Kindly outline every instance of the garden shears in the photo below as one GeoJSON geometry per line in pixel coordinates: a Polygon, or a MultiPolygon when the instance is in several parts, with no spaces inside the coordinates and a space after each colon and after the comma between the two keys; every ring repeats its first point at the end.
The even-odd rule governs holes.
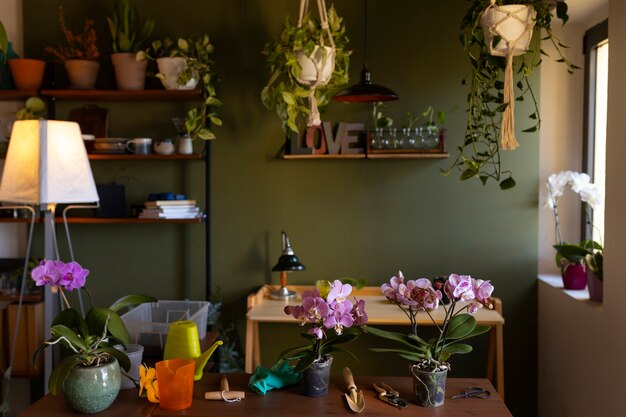
{"type": "Polygon", "coordinates": [[[387,384],[380,382],[379,384],[373,383],[373,387],[378,393],[378,398],[383,401],[398,408],[403,408],[407,405],[406,401],[399,397],[399,392],[395,390],[387,384]]]}
{"type": "Polygon", "coordinates": [[[474,387],[466,387],[460,394],[452,396],[451,399],[474,398],[486,399],[490,398],[490,391],[486,390],[482,388],[474,387]]]}

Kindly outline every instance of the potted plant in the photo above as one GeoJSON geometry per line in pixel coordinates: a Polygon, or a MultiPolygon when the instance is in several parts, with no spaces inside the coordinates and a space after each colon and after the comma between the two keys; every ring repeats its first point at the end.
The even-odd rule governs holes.
{"type": "Polygon", "coordinates": [[[371,348],[376,352],[396,353],[412,363],[409,368],[412,374],[415,400],[419,405],[427,407],[437,407],[442,405],[444,401],[447,372],[451,369],[448,360],[452,354],[463,354],[471,352],[472,346],[460,342],[488,331],[490,326],[477,326],[473,316],[481,307],[493,308],[489,301],[493,288],[490,282],[472,278],[468,275],[451,274],[443,285],[443,291],[434,288],[429,279],[422,278],[405,282],[403,274],[399,272],[397,276],[392,277],[389,282],[382,285],[381,290],[388,300],[398,306],[410,320],[411,328],[408,334],[386,331],[369,326],[364,327],[365,332],[399,343],[400,348],[371,348]],[[417,335],[417,312],[426,312],[437,329],[437,337],[426,340],[417,335]],[[429,312],[438,308],[444,309],[445,317],[442,324],[437,324],[429,312]],[[450,301],[449,306],[441,303],[444,293],[450,301]]]}
{"type": "Polygon", "coordinates": [[[122,298],[108,308],[94,306],[89,292],[84,287],[89,271],[76,262],[64,263],[60,261],[44,260],[30,274],[37,286],[49,285],[57,288],[63,301],[64,309],[55,317],[50,330],[52,337],[39,347],[34,354],[33,361],[49,346],[58,345],[63,346],[68,353],[52,371],[48,384],[49,391],[55,396],[62,388],[69,404],[78,411],[84,413],[95,413],[106,409],[115,399],[119,391],[121,382],[120,365],[124,370],[129,371],[130,362],[126,354],[113,346],[118,343],[128,344],[130,340],[127,330],[117,312],[123,308],[147,302],[156,302],[156,299],[142,295],[130,295],[122,298]],[[82,289],[87,294],[92,305],[85,317],[71,307],[64,292],[82,289]]]}
{"type": "Polygon", "coordinates": [[[470,7],[461,23],[461,41],[472,68],[462,84],[469,86],[467,120],[463,143],[458,148],[458,156],[448,169],[442,171],[442,175],[449,175],[455,167],[461,172],[460,180],[478,177],[484,185],[491,179],[497,181],[502,190],[516,186],[511,171],[502,169],[500,150],[517,148],[514,124],[514,102],[530,98],[533,103],[533,112],[529,116],[533,124],[522,132],[535,132],[540,128],[541,120],[537,101],[529,77],[541,63],[544,51],[541,47],[542,41],[548,41],[555,47],[559,62],[563,62],[570,73],[579,68],[567,59],[561,50],[566,47],[554,36],[551,27],[554,18],[553,11],[556,6],[556,16],[564,25],[568,19],[566,0],[470,0],[470,7]],[[508,23],[521,24],[521,28],[508,29],[508,23]],[[513,74],[520,74],[521,79],[514,85],[513,74]],[[532,28],[537,32],[536,37],[531,35],[532,28]]]}
{"type": "Polygon", "coordinates": [[[301,16],[300,25],[293,25],[287,16],[280,35],[266,44],[263,51],[271,74],[268,83],[262,90],[261,98],[266,108],[275,109],[282,122],[283,131],[299,133],[299,122],[308,117],[308,125],[320,124],[318,109],[322,111],[335,93],[348,83],[348,72],[350,51],[346,49],[348,41],[345,31],[345,25],[332,5],[327,14],[329,32],[334,44],[334,61],[330,51],[319,43],[327,33],[319,21],[311,19],[308,14],[301,16]],[[334,63],[331,71],[324,61],[334,63]],[[312,68],[315,75],[305,73],[308,68],[312,68]],[[326,82],[317,83],[317,75],[326,82]]]}
{"type": "Polygon", "coordinates": [[[568,185],[571,190],[579,195],[584,205],[586,224],[592,225],[589,209],[598,210],[603,206],[603,196],[598,186],[591,182],[588,174],[569,171],[562,171],[550,175],[546,183],[547,192],[546,203],[553,211],[555,219],[555,229],[557,245],[553,245],[557,251],[556,262],[561,271],[565,289],[582,290],[589,284],[590,296],[593,291],[593,299],[601,302],[602,294],[601,284],[603,279],[603,249],[601,244],[593,240],[585,240],[577,245],[567,243],[563,237],[560,226],[558,210],[558,202],[568,185]]]}
{"type": "MultiPolygon", "coordinates": [[[[44,75],[45,62],[41,60],[22,58],[18,58],[11,49],[6,30],[2,22],[0,20],[0,51],[3,57],[2,70],[0,70],[0,75],[6,70],[5,65],[8,59],[9,66],[15,85],[18,90],[37,90],[40,86],[44,75]]],[[[0,80],[3,78],[0,76],[0,80]]]]}
{"type": "Polygon", "coordinates": [[[221,102],[217,97],[215,87],[217,79],[213,57],[214,46],[210,43],[209,36],[205,34],[197,38],[178,38],[175,42],[169,38],[154,41],[146,50],[137,52],[137,60],[149,59],[157,62],[159,71],[156,75],[161,81],[166,89],[192,89],[199,85],[203,99],[201,105],[188,111],[185,118],[185,126],[188,137],[192,139],[200,138],[205,140],[216,139],[211,127],[212,124],[221,126],[222,122],[214,109],[221,106],[221,102]]]}
{"type": "Polygon", "coordinates": [[[107,18],[108,26],[113,41],[112,45],[113,53],[111,57],[114,68],[118,88],[125,90],[140,90],[144,89],[147,64],[147,60],[136,60],[136,54],[141,48],[154,29],[155,23],[154,19],[148,18],[141,24],[136,6],[128,0],[114,0],[113,7],[113,15],[107,18]]]}
{"type": "Polygon", "coordinates": [[[336,351],[342,351],[354,356],[349,352],[341,349],[338,345],[354,341],[358,336],[359,332],[356,327],[367,324],[367,315],[365,311],[365,302],[361,300],[350,301],[348,297],[352,291],[352,285],[344,284],[339,280],[335,280],[332,284],[320,286],[326,294],[321,294],[317,287],[310,291],[303,292],[301,305],[287,305],[284,310],[286,314],[291,315],[300,322],[301,326],[309,325],[308,331],[300,333],[309,343],[283,351],[280,355],[282,361],[297,361],[294,371],[301,374],[300,390],[302,394],[309,396],[321,396],[327,394],[331,367],[333,359],[332,353],[336,351]]]}
{"type": "Polygon", "coordinates": [[[75,35],[67,27],[64,19],[62,6],[59,6],[59,19],[60,27],[64,35],[65,42],[60,44],[56,47],[46,47],[45,52],[52,55],[64,63],[70,82],[71,88],[84,89],[94,89],[100,64],[96,61],[99,57],[99,51],[96,44],[97,38],[96,33],[93,27],[94,19],[85,19],[82,33],[75,35]]]}

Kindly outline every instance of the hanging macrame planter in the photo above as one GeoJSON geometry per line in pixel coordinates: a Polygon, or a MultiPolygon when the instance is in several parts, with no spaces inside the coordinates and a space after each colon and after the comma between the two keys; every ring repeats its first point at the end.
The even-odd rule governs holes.
{"type": "MultiPolygon", "coordinates": [[[[311,54],[307,55],[300,50],[296,54],[301,71],[297,81],[304,86],[309,87],[309,95],[308,97],[310,106],[307,126],[319,126],[321,123],[315,92],[317,87],[326,85],[330,81],[335,65],[335,57],[336,53],[335,46],[329,26],[327,13],[325,4],[325,0],[317,0],[317,4],[319,13],[322,31],[320,37],[319,44],[315,46],[311,54]],[[327,35],[329,46],[325,46],[324,33],[327,35]]],[[[309,0],[301,0],[298,27],[301,28],[304,17],[308,12],[309,4],[309,0]]]]}
{"type": "Polygon", "coordinates": [[[515,103],[513,76],[513,57],[525,54],[532,37],[532,33],[536,15],[536,11],[531,6],[519,4],[506,5],[502,6],[495,4],[495,0],[491,0],[491,4],[484,11],[480,21],[482,26],[488,51],[492,56],[506,57],[506,63],[504,81],[504,103],[507,104],[502,116],[501,137],[501,149],[516,149],[519,145],[515,137],[514,114],[514,101],[515,103]]]}

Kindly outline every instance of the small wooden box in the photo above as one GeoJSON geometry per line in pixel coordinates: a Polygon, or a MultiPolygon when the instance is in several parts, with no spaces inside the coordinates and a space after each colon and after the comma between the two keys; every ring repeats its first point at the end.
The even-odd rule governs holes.
{"type": "MultiPolygon", "coordinates": [[[[44,302],[36,303],[24,303],[22,306],[22,312],[17,340],[17,346],[12,371],[15,376],[37,376],[41,374],[43,370],[43,354],[38,360],[36,364],[33,364],[32,359],[34,352],[44,341],[44,302]]],[[[7,309],[7,321],[6,326],[7,330],[6,345],[7,351],[6,360],[8,363],[11,347],[11,342],[15,328],[18,309],[18,304],[14,303],[9,305],[7,309]]]]}

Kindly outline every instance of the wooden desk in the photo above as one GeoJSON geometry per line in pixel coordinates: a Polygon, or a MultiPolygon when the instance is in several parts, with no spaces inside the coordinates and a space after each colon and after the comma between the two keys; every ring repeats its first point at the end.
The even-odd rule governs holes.
{"type": "MultiPolygon", "coordinates": [[[[247,301],[245,371],[251,373],[260,363],[259,323],[265,322],[282,323],[297,323],[294,318],[284,313],[284,307],[289,304],[296,304],[295,299],[289,302],[269,299],[269,293],[278,288],[274,286],[263,286],[255,293],[249,295],[247,301]]],[[[504,319],[502,315],[502,304],[499,299],[493,298],[494,310],[480,309],[475,317],[479,325],[491,325],[487,363],[487,376],[496,386],[500,397],[504,398],[503,340],[503,329],[504,319]]],[[[408,318],[397,306],[389,303],[381,293],[379,287],[366,287],[351,294],[358,298],[365,300],[368,317],[368,323],[374,325],[386,325],[409,324],[408,318]]],[[[419,313],[417,317],[418,325],[433,325],[427,313],[419,313]]],[[[444,311],[441,307],[431,313],[438,324],[442,323],[444,318],[444,311]]],[[[311,290],[311,286],[289,286],[299,294],[306,290],[311,290]]]]}
{"type": "MultiPolygon", "coordinates": [[[[231,417],[274,417],[278,415],[285,417],[354,416],[348,409],[343,396],[346,391],[345,383],[338,377],[332,379],[329,394],[325,396],[316,398],[299,395],[295,386],[282,390],[274,390],[262,395],[251,392],[247,387],[249,374],[228,374],[230,389],[246,391],[246,399],[238,403],[230,403],[204,400],[204,392],[219,390],[219,374],[207,374],[194,387],[194,399],[191,407],[183,411],[166,411],[142,398],[137,397],[137,390],[123,390],[110,408],[98,414],[98,417],[148,417],[171,416],[203,417],[208,416],[231,417]]],[[[513,417],[486,378],[448,378],[445,405],[435,409],[422,408],[412,403],[412,380],[408,377],[356,377],[356,385],[363,390],[365,402],[364,417],[400,417],[417,414],[421,416],[456,417],[475,415],[483,417],[513,417]],[[371,383],[382,380],[399,390],[400,394],[408,403],[406,409],[397,409],[377,399],[371,383]],[[476,398],[452,400],[451,397],[469,386],[480,387],[491,391],[492,397],[485,400],[476,398]]],[[[76,416],[76,412],[69,408],[62,394],[55,396],[47,395],[23,412],[17,417],[69,417],[76,416]]]]}

